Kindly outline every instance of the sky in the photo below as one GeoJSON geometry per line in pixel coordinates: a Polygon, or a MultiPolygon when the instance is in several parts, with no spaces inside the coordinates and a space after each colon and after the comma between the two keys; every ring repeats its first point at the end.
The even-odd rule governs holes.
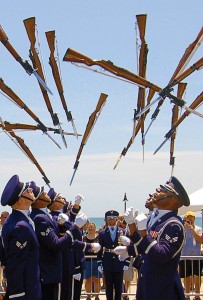
{"type": "MultiPolygon", "coordinates": [[[[127,206],[132,206],[140,211],[145,211],[144,205],[149,193],[153,193],[156,187],[167,180],[171,175],[172,170],[169,164],[169,141],[156,155],[152,154],[163,140],[171,125],[171,115],[172,105],[169,99],[165,100],[159,115],[148,133],[144,150],[144,161],[140,134],[138,134],[134,142],[115,170],[113,168],[120,154],[131,138],[133,122],[133,114],[137,104],[138,86],[82,68],[77,67],[69,62],[64,62],[63,58],[67,49],[71,48],[94,59],[111,60],[114,64],[137,74],[137,53],[136,40],[140,41],[136,33],[136,15],[147,14],[145,39],[148,45],[147,79],[161,87],[166,86],[187,47],[194,41],[202,26],[202,0],[196,0],[187,2],[180,0],[129,1],[85,0],[37,1],[20,0],[14,10],[11,1],[5,1],[1,18],[1,25],[8,37],[10,42],[23,59],[29,61],[29,49],[30,45],[23,22],[26,18],[35,17],[37,38],[36,45],[45,73],[47,84],[53,93],[50,98],[53,109],[58,115],[62,127],[65,131],[72,132],[71,124],[67,120],[60,101],[49,64],[49,50],[45,35],[45,31],[56,30],[57,49],[64,91],[68,107],[74,118],[77,131],[83,135],[89,118],[95,108],[101,93],[108,94],[106,103],[84,148],[80,159],[80,163],[71,187],[70,182],[76,157],[81,141],[81,136],[78,140],[73,136],[67,136],[67,150],[63,144],[60,136],[52,134],[53,138],[59,143],[62,149],[58,149],[42,132],[16,132],[25,142],[34,155],[50,181],[50,186],[65,196],[68,201],[73,201],[76,194],[81,193],[85,199],[81,209],[90,217],[102,217],[107,210],[114,209],[122,213],[124,209],[123,197],[126,192],[128,200],[127,206]]],[[[202,167],[203,155],[202,130],[202,118],[191,115],[179,126],[175,143],[175,167],[173,173],[183,184],[189,194],[201,188],[203,175],[202,167]]],[[[1,43],[0,45],[0,61],[1,77],[4,81],[48,127],[53,127],[52,120],[48,112],[36,79],[33,75],[29,76],[1,43]]],[[[0,175],[0,194],[11,176],[18,174],[22,182],[34,180],[39,186],[45,185],[41,173],[8,137],[5,133],[1,132],[0,137],[1,144],[0,151],[1,162],[0,175]]],[[[24,123],[36,125],[34,120],[1,93],[1,110],[0,117],[5,121],[13,123],[24,123]]],[[[186,79],[187,87],[184,97],[187,107],[202,91],[202,70],[198,70],[186,79]]],[[[202,57],[202,45],[200,45],[189,65],[195,62],[202,57]]],[[[156,105],[151,108],[145,123],[147,128],[156,105]]],[[[9,208],[0,207],[0,212],[9,208]]],[[[99,67],[92,68],[102,71],[99,67]]],[[[202,112],[201,106],[197,111],[202,112]]]]}

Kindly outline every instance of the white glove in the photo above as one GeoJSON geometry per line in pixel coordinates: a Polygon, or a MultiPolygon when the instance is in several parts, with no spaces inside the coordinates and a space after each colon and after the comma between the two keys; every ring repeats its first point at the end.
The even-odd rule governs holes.
{"type": "Polygon", "coordinates": [[[79,212],[76,217],[75,220],[74,224],[75,224],[80,228],[82,228],[87,222],[87,217],[84,213],[80,212],[79,212]]]}
{"type": "Polygon", "coordinates": [[[127,271],[129,268],[129,267],[125,265],[123,268],[123,271],[127,271]]]}
{"type": "Polygon", "coordinates": [[[76,205],[80,205],[81,204],[81,200],[85,201],[84,200],[84,198],[81,194],[77,194],[75,197],[75,203],[76,205]]]}
{"type": "Polygon", "coordinates": [[[138,230],[146,230],[147,228],[147,223],[148,219],[146,215],[142,212],[136,217],[135,221],[136,220],[138,228],[138,230]]]}
{"type": "Polygon", "coordinates": [[[127,224],[134,224],[135,222],[135,218],[136,218],[138,214],[138,210],[135,211],[135,213],[133,207],[129,207],[131,208],[128,208],[124,214],[124,218],[127,224]]]}
{"type": "Polygon", "coordinates": [[[127,253],[123,254],[118,256],[118,257],[120,261],[124,261],[125,259],[129,257],[129,254],[127,253]]]}
{"type": "Polygon", "coordinates": [[[98,266],[98,270],[102,275],[103,273],[103,267],[102,266],[98,266]]]}
{"type": "Polygon", "coordinates": [[[91,243],[92,251],[96,253],[101,249],[101,245],[98,243],[91,243]]]}
{"type": "Polygon", "coordinates": [[[73,277],[74,279],[80,281],[81,279],[81,273],[76,273],[78,274],[74,274],[73,277]]]}
{"type": "Polygon", "coordinates": [[[120,236],[119,238],[124,246],[129,246],[131,242],[129,238],[125,236],[120,236]]]}
{"type": "Polygon", "coordinates": [[[114,253],[118,255],[122,255],[128,253],[127,251],[127,247],[125,246],[118,246],[114,249],[114,253]]]}
{"type": "Polygon", "coordinates": [[[57,221],[59,225],[63,225],[65,222],[69,221],[69,217],[65,214],[64,213],[60,213],[58,216],[57,221]]]}

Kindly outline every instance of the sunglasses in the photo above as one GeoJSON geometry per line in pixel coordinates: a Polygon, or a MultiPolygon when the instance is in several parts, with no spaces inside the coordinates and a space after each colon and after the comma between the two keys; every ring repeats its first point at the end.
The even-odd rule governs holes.
{"type": "Polygon", "coordinates": [[[175,195],[179,195],[180,194],[176,192],[171,186],[167,185],[160,185],[160,190],[163,192],[167,192],[168,191],[174,193],[175,195]]]}
{"type": "Polygon", "coordinates": [[[107,217],[107,220],[114,220],[118,218],[114,216],[113,216],[111,217],[107,217]]]}

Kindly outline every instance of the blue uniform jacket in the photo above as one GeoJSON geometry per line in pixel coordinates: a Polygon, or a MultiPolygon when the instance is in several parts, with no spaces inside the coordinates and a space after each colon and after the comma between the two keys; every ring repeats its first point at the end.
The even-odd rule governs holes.
{"type": "Polygon", "coordinates": [[[57,283],[61,282],[62,274],[62,260],[61,251],[67,247],[72,247],[72,239],[70,235],[66,234],[59,238],[59,232],[58,225],[55,219],[51,219],[46,213],[39,209],[33,207],[32,211],[31,216],[35,224],[35,228],[38,239],[40,246],[40,261],[41,280],[45,283],[57,283]]]}
{"type": "Polygon", "coordinates": [[[40,270],[39,269],[39,246],[37,238],[32,226],[29,224],[29,220],[27,218],[22,212],[15,210],[14,209],[3,225],[2,234],[5,251],[6,259],[6,266],[7,288],[8,296],[13,299],[20,300],[41,300],[40,270]]]}
{"type": "Polygon", "coordinates": [[[115,241],[112,241],[109,228],[108,227],[104,229],[99,233],[99,242],[101,246],[101,250],[99,251],[97,255],[97,259],[98,265],[102,265],[104,271],[109,271],[118,272],[123,271],[123,270],[124,265],[128,265],[130,264],[119,260],[117,255],[115,253],[109,252],[105,252],[105,248],[108,249],[113,249],[117,247],[118,243],[119,232],[117,229],[115,241]]]}
{"type": "MultiPolygon", "coordinates": [[[[75,264],[74,253],[76,252],[73,247],[67,246],[69,247],[65,247],[61,252],[62,256],[62,276],[64,276],[68,273],[69,274],[74,274],[75,272],[75,264]]],[[[57,221],[58,215],[61,213],[57,211],[52,211],[51,214],[54,217],[57,221]]],[[[72,224],[69,224],[69,229],[71,228],[72,224]]]]}
{"type": "Polygon", "coordinates": [[[149,234],[142,238],[137,230],[131,238],[141,256],[141,265],[139,275],[137,290],[137,300],[162,300],[160,299],[169,300],[185,300],[184,292],[183,289],[178,272],[178,265],[184,240],[184,231],[181,219],[178,217],[176,212],[171,212],[166,214],[155,222],[152,227],[148,229],[149,234]]]}

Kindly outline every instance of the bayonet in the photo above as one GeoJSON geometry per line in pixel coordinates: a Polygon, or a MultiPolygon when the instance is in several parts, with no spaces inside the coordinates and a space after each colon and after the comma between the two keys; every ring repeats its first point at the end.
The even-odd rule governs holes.
{"type": "MultiPolygon", "coordinates": [[[[34,16],[30,18],[23,20],[26,30],[30,43],[30,55],[29,55],[32,62],[34,68],[38,70],[38,72],[43,80],[45,80],[44,74],[43,72],[41,63],[37,52],[35,47],[36,39],[35,33],[36,29],[36,25],[34,16]]],[[[49,97],[47,92],[41,84],[39,83],[40,88],[44,99],[48,110],[51,116],[54,126],[58,126],[60,133],[61,131],[61,137],[66,148],[67,146],[67,142],[66,144],[65,138],[63,134],[63,130],[61,130],[61,124],[58,117],[57,113],[54,113],[49,97]]]]}
{"type": "Polygon", "coordinates": [[[51,137],[47,131],[47,129],[45,125],[42,122],[27,105],[17,96],[12,89],[7,86],[1,78],[0,79],[0,88],[3,92],[4,93],[10,98],[11,98],[14,103],[18,105],[21,109],[25,110],[30,116],[30,117],[36,121],[40,130],[46,135],[61,149],[60,145],[51,137]]]}
{"type": "Polygon", "coordinates": [[[14,48],[9,41],[8,37],[2,27],[1,25],[0,28],[0,40],[2,43],[16,60],[22,66],[26,72],[27,74],[32,75],[32,73],[48,92],[52,94],[51,90],[48,87],[45,82],[39,75],[35,69],[31,66],[27,60],[25,61],[23,61],[23,60],[18,53],[14,48]]]}

